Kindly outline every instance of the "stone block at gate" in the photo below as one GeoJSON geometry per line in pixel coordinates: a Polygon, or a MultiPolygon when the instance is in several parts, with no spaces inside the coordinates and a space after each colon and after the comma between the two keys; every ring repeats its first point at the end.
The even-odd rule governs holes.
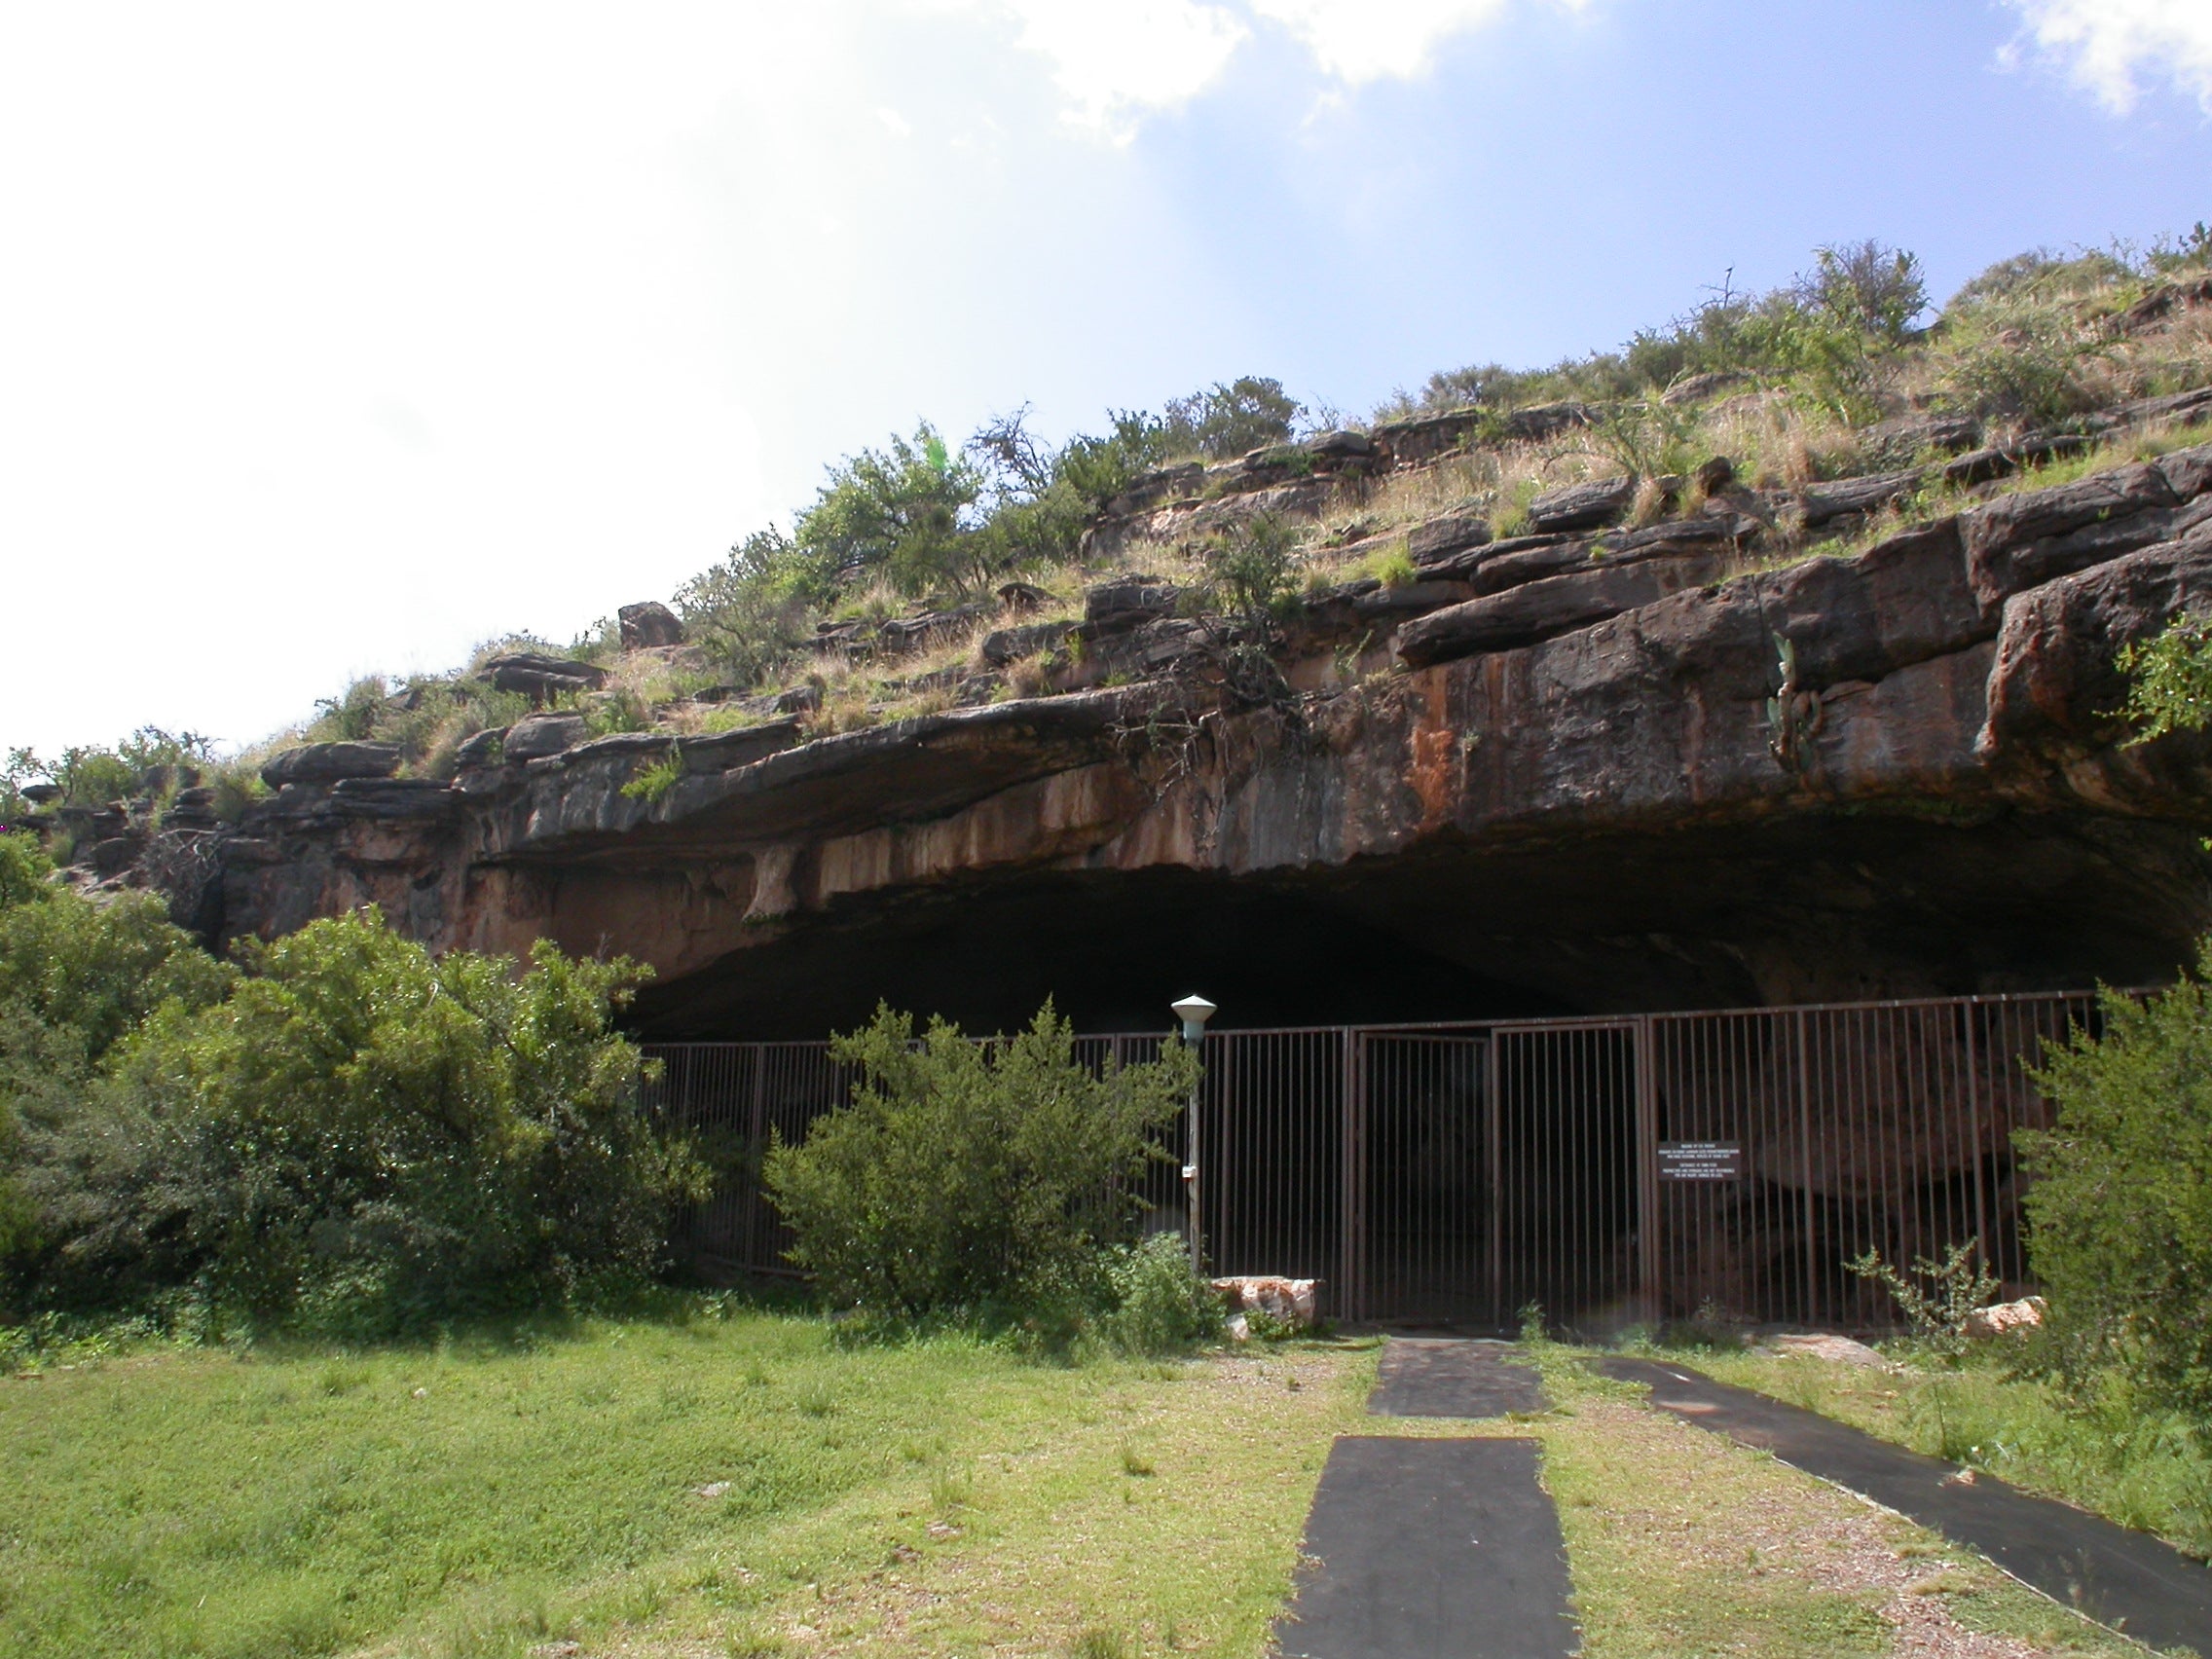
{"type": "Polygon", "coordinates": [[[1213,1287],[1221,1293],[1232,1313],[1262,1313],[1300,1329],[1309,1329],[1316,1321],[1317,1292],[1322,1281],[1269,1275],[1235,1275],[1212,1279],[1213,1287]]]}

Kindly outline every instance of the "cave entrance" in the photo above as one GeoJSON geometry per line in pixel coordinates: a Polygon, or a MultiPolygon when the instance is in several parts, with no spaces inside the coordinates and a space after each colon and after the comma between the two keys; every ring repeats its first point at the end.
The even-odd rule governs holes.
{"type": "Polygon", "coordinates": [[[1508,1330],[1533,1306],[1551,1322],[1580,1328],[1600,1319],[1639,1289],[1639,1027],[1629,1020],[1499,1025],[1483,1032],[1348,1032],[1356,1089],[1351,1118],[1357,1209],[1347,1228],[1338,1306],[1405,1322],[1508,1330]]]}
{"type": "MultiPolygon", "coordinates": [[[[1870,1247],[1895,1264],[1972,1243],[2013,1296],[2026,1288],[2011,1134],[2051,1121],[2032,1077],[2051,1043],[2098,1021],[2094,996],[2055,993],[1605,1017],[1207,1032],[1198,1125],[1203,1232],[1212,1272],[1319,1279],[1332,1316],[1364,1321],[1510,1330],[1531,1305],[1555,1327],[1594,1333],[1637,1320],[1715,1315],[1748,1323],[1884,1324],[1895,1312],[1843,1264],[1870,1247]]],[[[790,1241],[755,1183],[770,1135],[795,1140],[843,1098],[850,1082],[820,1042],[648,1045],[663,1065],[646,1104],[689,1127],[721,1170],[721,1187],[679,1241],[723,1270],[781,1271],[790,1241]]],[[[1188,1122],[1178,1121],[1147,1195],[1156,1228],[1183,1223],[1175,1163],[1193,1161],[1188,1122]]],[[[1078,1058],[1099,1069],[1145,1060],[1170,1038],[1132,1034],[1079,1038],[1078,1058]]]]}

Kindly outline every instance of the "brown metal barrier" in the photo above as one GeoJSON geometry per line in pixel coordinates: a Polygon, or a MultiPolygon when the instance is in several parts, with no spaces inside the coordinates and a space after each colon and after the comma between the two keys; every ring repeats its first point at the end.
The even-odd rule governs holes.
{"type": "MultiPolygon", "coordinates": [[[[1695,1315],[1771,1323],[1880,1326],[1892,1316],[1885,1297],[1845,1266],[1870,1247],[1900,1265],[1971,1240],[2013,1295],[2029,1286],[2011,1133],[2048,1124],[2048,1109],[2026,1076],[2047,1043],[2101,1024],[2092,993],[2059,993],[1509,1022],[1208,1032],[1200,1105],[1202,1232],[1212,1272],[1319,1278],[1338,1318],[1507,1329],[1533,1305],[1558,1328],[1578,1329],[1695,1315]]],[[[646,1104],[691,1131],[719,1175],[715,1196],[685,1218],[678,1246],[743,1272],[784,1272],[791,1236],[757,1184],[771,1131],[792,1142],[846,1096],[852,1078],[820,1042],[647,1045],[661,1068],[646,1104]]],[[[1180,1224],[1182,1199],[1174,1166],[1189,1155],[1181,1123],[1144,1192],[1155,1225],[1180,1224]]],[[[1098,1068],[1148,1060],[1170,1037],[1125,1033],[1078,1039],[1078,1057],[1098,1068]]]]}

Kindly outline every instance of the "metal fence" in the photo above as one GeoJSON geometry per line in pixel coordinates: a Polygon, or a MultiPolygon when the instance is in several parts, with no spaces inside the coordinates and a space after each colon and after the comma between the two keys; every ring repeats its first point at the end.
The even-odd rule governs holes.
{"type": "MultiPolygon", "coordinates": [[[[1702,1314],[1756,1322],[1877,1327],[1892,1315],[1886,1298],[1845,1265],[1870,1248],[1900,1265],[1970,1240],[2013,1294],[2029,1286],[2012,1135],[2048,1123],[2048,1109],[2026,1076],[2049,1042],[2101,1024],[2091,993],[1899,1001],[1618,1017],[1209,1032],[1202,1047],[1200,1219],[1212,1272],[1318,1278],[1338,1318],[1506,1329],[1532,1304],[1557,1327],[1575,1329],[1702,1314]]],[[[647,1103],[693,1130],[719,1174],[716,1195],[687,1218],[679,1245],[731,1269],[781,1272],[791,1239],[756,1180],[771,1130],[792,1142],[845,1097],[852,1080],[822,1042],[648,1045],[663,1068],[647,1103]]],[[[1152,1058],[1168,1037],[1130,1034],[1079,1039],[1084,1063],[1107,1068],[1152,1058]]],[[[1181,1196],[1170,1165],[1148,1192],[1157,1223],[1180,1221],[1181,1196]]],[[[1167,1158],[1187,1158],[1189,1124],[1177,1124],[1167,1158]]]]}

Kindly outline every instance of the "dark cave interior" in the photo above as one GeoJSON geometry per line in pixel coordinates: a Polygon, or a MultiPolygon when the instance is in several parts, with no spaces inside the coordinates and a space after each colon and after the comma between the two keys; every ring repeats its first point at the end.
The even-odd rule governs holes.
{"type": "Polygon", "coordinates": [[[1084,1031],[1160,1031],[1173,999],[1196,989],[1220,1005],[1219,1027],[1396,1022],[1699,1008],[2146,983],[2169,977],[2212,920],[2212,867],[2192,826],[2000,812],[1972,821],[1829,811],[1748,825],[1593,836],[1497,850],[1447,844],[1400,857],[1237,878],[1168,867],[983,874],[904,894],[844,900],[692,975],[645,987],[633,1014],[639,1034],[660,1040],[808,1039],[864,1022],[879,1001],[982,1032],[1024,1024],[1047,996],[1084,1031]]]}

